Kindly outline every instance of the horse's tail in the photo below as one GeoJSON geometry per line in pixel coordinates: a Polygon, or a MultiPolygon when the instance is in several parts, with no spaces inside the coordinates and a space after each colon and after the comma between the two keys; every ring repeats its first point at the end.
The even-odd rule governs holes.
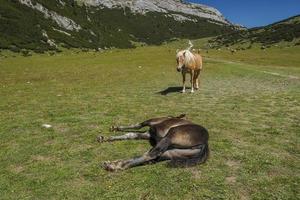
{"type": "Polygon", "coordinates": [[[210,152],[208,143],[204,144],[204,145],[199,157],[200,158],[198,162],[200,164],[205,163],[209,157],[210,152]]]}
{"type": "Polygon", "coordinates": [[[193,45],[193,44],[189,39],[189,47],[186,49],[190,51],[192,49],[193,45]]]}
{"type": "Polygon", "coordinates": [[[210,150],[209,149],[208,143],[206,143],[200,146],[201,150],[197,156],[189,158],[183,159],[176,159],[171,161],[173,162],[170,163],[172,167],[187,167],[194,166],[198,164],[202,164],[206,162],[209,157],[210,150]]]}

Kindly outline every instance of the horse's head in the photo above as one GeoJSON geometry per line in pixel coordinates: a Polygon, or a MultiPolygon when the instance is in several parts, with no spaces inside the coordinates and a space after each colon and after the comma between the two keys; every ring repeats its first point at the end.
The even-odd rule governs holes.
{"type": "Polygon", "coordinates": [[[177,71],[180,72],[181,72],[183,67],[184,67],[185,61],[185,57],[186,51],[184,50],[180,51],[178,51],[176,57],[177,67],[177,71]]]}
{"type": "Polygon", "coordinates": [[[185,50],[180,50],[182,51],[177,50],[176,60],[177,62],[177,71],[180,72],[182,71],[184,67],[189,67],[184,65],[188,64],[192,59],[193,61],[193,55],[190,51],[193,46],[192,42],[189,39],[189,47],[185,50]]]}

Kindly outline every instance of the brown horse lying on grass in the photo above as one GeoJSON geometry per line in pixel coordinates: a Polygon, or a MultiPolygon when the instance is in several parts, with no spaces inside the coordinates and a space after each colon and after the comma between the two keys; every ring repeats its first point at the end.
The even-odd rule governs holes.
{"type": "Polygon", "coordinates": [[[198,78],[202,69],[203,65],[202,63],[202,59],[201,55],[197,53],[193,53],[190,51],[193,46],[193,44],[189,40],[190,47],[185,50],[178,51],[176,57],[177,67],[177,71],[182,73],[183,82],[183,86],[182,93],[184,93],[186,88],[185,89],[185,85],[186,73],[190,73],[191,77],[191,93],[193,93],[195,88],[196,90],[199,89],[199,80],[198,78]]]}
{"type": "Polygon", "coordinates": [[[113,136],[106,138],[102,136],[98,136],[97,139],[100,142],[110,142],[119,140],[142,139],[149,140],[153,148],[142,156],[126,160],[108,161],[104,163],[104,168],[109,171],[121,170],[153,162],[157,162],[167,160],[177,161],[189,163],[189,162],[198,163],[204,163],[207,159],[209,154],[208,137],[209,139],[208,131],[203,127],[184,119],[185,115],[181,115],[177,117],[170,117],[154,118],[135,125],[112,127],[112,131],[123,131],[133,129],[140,129],[147,126],[151,128],[144,133],[128,132],[127,134],[119,136],[113,136]]]}

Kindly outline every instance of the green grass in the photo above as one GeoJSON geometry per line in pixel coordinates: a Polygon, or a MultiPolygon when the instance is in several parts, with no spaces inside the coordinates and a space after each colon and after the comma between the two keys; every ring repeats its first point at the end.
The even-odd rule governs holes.
{"type": "Polygon", "coordinates": [[[167,88],[181,85],[181,76],[176,73],[174,53],[181,43],[173,43],[162,47],[147,47],[130,50],[115,50],[102,53],[75,53],[71,51],[52,56],[44,55],[34,55],[30,57],[0,57],[0,138],[0,189],[1,199],[299,199],[300,169],[299,153],[300,113],[300,60],[290,61],[284,58],[275,63],[278,53],[270,54],[268,62],[250,58],[254,55],[261,57],[261,51],[252,52],[244,62],[228,62],[240,60],[239,53],[231,56],[224,52],[209,52],[206,56],[200,91],[193,94],[171,93],[165,96],[157,93],[167,88]],[[152,117],[168,115],[176,115],[186,112],[189,119],[206,127],[210,134],[211,155],[206,164],[188,168],[172,168],[165,162],[135,168],[115,173],[106,172],[99,166],[102,161],[128,158],[142,154],[151,147],[144,141],[132,141],[98,144],[95,139],[98,134],[110,135],[109,127],[114,124],[128,124],[138,122],[152,117]],[[49,130],[40,126],[46,122],[54,127],[49,130]],[[276,72],[283,76],[273,75],[265,72],[276,72]]]}

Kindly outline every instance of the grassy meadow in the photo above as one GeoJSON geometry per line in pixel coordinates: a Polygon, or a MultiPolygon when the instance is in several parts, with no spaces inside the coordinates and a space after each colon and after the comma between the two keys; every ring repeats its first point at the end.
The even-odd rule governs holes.
{"type": "MultiPolygon", "coordinates": [[[[186,45],[186,40],[158,47],[141,47],[136,49],[107,51],[103,53],[68,51],[53,56],[36,54],[30,57],[9,54],[0,58],[0,199],[239,199],[299,199],[300,173],[300,47],[274,48],[263,51],[258,48],[237,52],[234,56],[226,50],[204,52],[204,69],[201,75],[201,89],[194,94],[182,94],[178,92],[181,82],[181,75],[175,71],[175,50],[186,45]],[[103,161],[134,157],[142,154],[151,148],[147,141],[126,141],[100,144],[96,142],[96,135],[110,135],[109,129],[110,125],[136,123],[152,117],[181,114],[186,113],[189,119],[209,129],[211,156],[205,164],[186,168],[173,168],[166,162],[138,167],[114,173],[108,172],[100,168],[103,161]],[[51,124],[52,128],[44,129],[41,124],[51,124]]],[[[194,42],[200,46],[202,40],[194,42]]]]}

